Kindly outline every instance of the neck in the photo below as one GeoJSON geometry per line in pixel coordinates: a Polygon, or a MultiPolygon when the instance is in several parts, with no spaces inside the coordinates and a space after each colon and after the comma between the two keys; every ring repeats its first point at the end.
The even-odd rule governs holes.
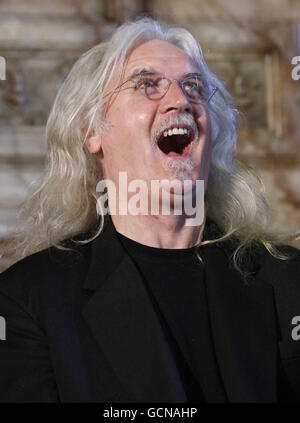
{"type": "Polygon", "coordinates": [[[190,248],[201,242],[203,232],[205,223],[205,217],[202,224],[198,226],[187,226],[185,216],[163,215],[140,215],[136,216],[128,215],[112,215],[111,217],[116,230],[123,235],[135,241],[145,245],[158,248],[177,249],[190,248]]]}

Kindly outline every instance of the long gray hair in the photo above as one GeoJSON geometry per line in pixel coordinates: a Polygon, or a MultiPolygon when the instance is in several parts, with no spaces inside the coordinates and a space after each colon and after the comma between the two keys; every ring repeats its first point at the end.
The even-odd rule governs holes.
{"type": "Polygon", "coordinates": [[[21,225],[15,251],[15,260],[51,246],[63,248],[62,241],[84,232],[92,227],[96,228],[92,236],[80,242],[89,242],[101,233],[105,216],[97,214],[96,205],[99,195],[96,191],[96,185],[103,176],[97,157],[90,153],[85,144],[85,136],[91,129],[101,134],[108,128],[103,116],[103,110],[106,100],[103,95],[114,71],[118,68],[120,76],[126,59],[133,49],[146,42],[155,39],[163,40],[175,45],[187,53],[198,66],[208,88],[217,87],[217,91],[207,106],[212,128],[212,159],[206,195],[206,214],[220,227],[222,234],[217,238],[206,240],[201,245],[228,240],[234,238],[237,242],[233,257],[235,267],[240,271],[239,260],[244,250],[254,242],[264,246],[274,256],[280,259],[289,258],[274,246],[298,237],[279,233],[271,224],[272,220],[271,212],[264,195],[264,184],[252,169],[235,159],[235,149],[237,134],[237,113],[230,95],[221,82],[208,68],[204,60],[200,46],[190,32],[183,28],[170,26],[149,18],[143,18],[136,21],[123,24],[113,35],[109,41],[98,44],[82,55],[74,65],[61,87],[54,102],[46,127],[47,143],[47,167],[43,182],[34,194],[25,202],[20,218],[21,225]]]}

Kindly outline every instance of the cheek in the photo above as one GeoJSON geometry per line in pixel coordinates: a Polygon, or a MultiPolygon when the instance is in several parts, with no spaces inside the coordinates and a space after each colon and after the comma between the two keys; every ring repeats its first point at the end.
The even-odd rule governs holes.
{"type": "Polygon", "coordinates": [[[122,124],[123,130],[123,137],[130,136],[134,140],[138,141],[138,138],[142,136],[144,137],[147,133],[149,125],[148,124],[149,118],[146,113],[130,110],[132,111],[125,111],[123,114],[124,124],[122,124]]]}
{"type": "Polygon", "coordinates": [[[202,135],[202,141],[199,145],[199,149],[197,155],[197,160],[199,160],[199,163],[202,163],[202,166],[209,168],[211,159],[211,127],[210,118],[208,112],[205,108],[201,108],[196,119],[200,133],[200,138],[202,135]]]}
{"type": "Polygon", "coordinates": [[[202,107],[197,111],[196,118],[196,120],[198,124],[198,127],[203,130],[204,133],[209,133],[210,131],[210,120],[208,112],[206,108],[202,107]]]}
{"type": "Polygon", "coordinates": [[[126,129],[127,133],[131,134],[135,139],[137,135],[146,137],[145,136],[149,135],[153,121],[154,117],[154,113],[153,108],[149,107],[151,105],[145,104],[140,104],[139,103],[132,105],[132,104],[122,111],[122,120],[126,129]]]}
{"type": "Polygon", "coordinates": [[[141,106],[125,105],[124,104],[120,105],[115,104],[106,116],[110,126],[108,133],[102,138],[102,145],[104,156],[104,160],[110,161],[133,162],[136,157],[142,157],[136,152],[139,150],[146,151],[147,145],[150,145],[151,117],[153,115],[153,111],[141,106]]]}
{"type": "Polygon", "coordinates": [[[125,144],[129,144],[128,147],[133,146],[136,150],[140,146],[145,149],[145,144],[149,144],[151,130],[155,115],[155,111],[150,107],[145,107],[145,105],[124,105],[116,107],[108,119],[112,126],[112,133],[116,139],[114,142],[125,144]]]}

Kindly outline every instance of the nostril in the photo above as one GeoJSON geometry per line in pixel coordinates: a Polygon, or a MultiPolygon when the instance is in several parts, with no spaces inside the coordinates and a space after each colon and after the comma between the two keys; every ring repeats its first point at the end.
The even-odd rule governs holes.
{"type": "Polygon", "coordinates": [[[190,104],[186,105],[187,106],[183,109],[185,113],[186,111],[187,113],[191,112],[192,108],[190,104]]]}
{"type": "Polygon", "coordinates": [[[167,112],[175,110],[177,110],[177,108],[175,107],[168,107],[166,110],[167,112]]]}
{"type": "Polygon", "coordinates": [[[177,105],[179,106],[170,106],[165,109],[167,113],[168,112],[175,110],[177,111],[179,110],[184,113],[191,113],[192,109],[191,105],[190,104],[186,104],[184,105],[180,102],[181,103],[177,105]]]}

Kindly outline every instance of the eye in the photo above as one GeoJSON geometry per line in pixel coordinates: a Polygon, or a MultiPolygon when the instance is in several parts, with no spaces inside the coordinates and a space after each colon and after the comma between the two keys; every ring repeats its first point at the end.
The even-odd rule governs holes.
{"type": "Polygon", "coordinates": [[[197,88],[198,86],[198,82],[196,81],[185,81],[185,86],[189,88],[197,88]]]}
{"type": "Polygon", "coordinates": [[[182,85],[183,85],[184,90],[188,96],[189,96],[193,98],[197,97],[198,98],[202,96],[203,94],[203,86],[201,81],[197,79],[188,79],[184,81],[183,81],[182,85]]]}
{"type": "Polygon", "coordinates": [[[139,90],[143,91],[146,95],[153,95],[157,90],[157,80],[147,77],[149,78],[144,78],[139,81],[138,81],[136,86],[139,90]]]}
{"type": "Polygon", "coordinates": [[[141,78],[136,84],[136,88],[146,96],[146,97],[151,98],[155,98],[157,95],[159,91],[159,86],[158,88],[159,83],[159,79],[147,76],[148,77],[141,78]]]}
{"type": "Polygon", "coordinates": [[[138,82],[137,84],[139,88],[141,88],[146,89],[151,88],[155,86],[155,81],[151,79],[145,79],[143,80],[138,82]]]}

